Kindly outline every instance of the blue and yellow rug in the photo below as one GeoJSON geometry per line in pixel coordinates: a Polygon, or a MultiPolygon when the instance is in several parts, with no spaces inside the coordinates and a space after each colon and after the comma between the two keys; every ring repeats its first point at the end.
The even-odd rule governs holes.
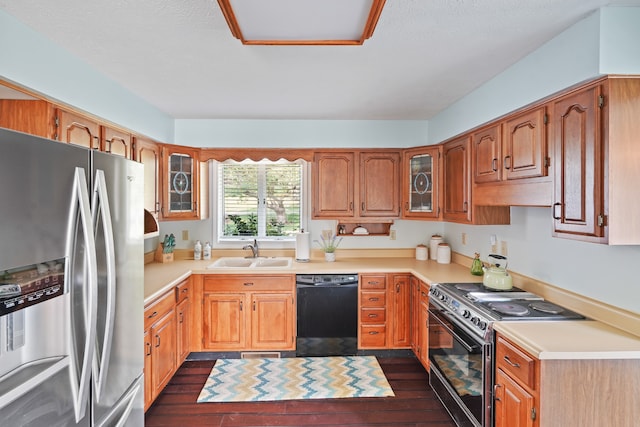
{"type": "Polygon", "coordinates": [[[221,359],[216,362],[198,398],[198,403],[207,402],[270,401],[280,400],[395,396],[378,363],[374,356],[350,356],[348,357],[308,357],[286,358],[236,359],[221,359]]]}

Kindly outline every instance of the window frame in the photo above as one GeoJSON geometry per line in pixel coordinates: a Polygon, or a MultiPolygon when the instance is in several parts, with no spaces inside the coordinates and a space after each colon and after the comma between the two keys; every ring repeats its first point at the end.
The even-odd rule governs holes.
{"type": "MultiPolygon", "coordinates": [[[[256,239],[258,242],[263,243],[262,247],[277,249],[280,248],[291,248],[295,247],[295,235],[285,236],[223,236],[224,221],[221,202],[220,181],[221,165],[225,163],[243,163],[230,160],[226,162],[214,161],[211,162],[210,178],[210,198],[212,202],[211,210],[213,222],[212,227],[212,238],[213,246],[217,248],[236,248],[239,244],[243,245],[256,239]]],[[[301,174],[300,197],[301,206],[300,213],[300,229],[307,229],[310,207],[310,165],[307,161],[300,159],[292,161],[281,159],[280,162],[300,164],[302,168],[301,174]]],[[[267,162],[278,163],[266,159],[260,162],[267,162]]]]}

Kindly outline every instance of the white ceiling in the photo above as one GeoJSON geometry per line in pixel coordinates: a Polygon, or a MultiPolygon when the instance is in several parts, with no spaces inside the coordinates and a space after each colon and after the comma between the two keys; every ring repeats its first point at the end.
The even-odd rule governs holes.
{"type": "Polygon", "coordinates": [[[605,5],[640,5],[639,0],[387,0],[372,38],[360,46],[245,46],[232,37],[216,0],[0,0],[0,8],[79,57],[152,105],[176,118],[305,119],[428,119],[587,15],[605,5]]]}

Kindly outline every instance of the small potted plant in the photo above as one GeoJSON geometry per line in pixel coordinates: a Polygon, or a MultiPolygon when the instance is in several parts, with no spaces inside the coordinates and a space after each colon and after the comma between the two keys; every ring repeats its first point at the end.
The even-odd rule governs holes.
{"type": "Polygon", "coordinates": [[[314,241],[318,244],[325,254],[325,260],[328,262],[335,262],[335,252],[337,248],[342,240],[342,238],[332,233],[323,233],[320,238],[320,241],[316,240],[314,241]]]}

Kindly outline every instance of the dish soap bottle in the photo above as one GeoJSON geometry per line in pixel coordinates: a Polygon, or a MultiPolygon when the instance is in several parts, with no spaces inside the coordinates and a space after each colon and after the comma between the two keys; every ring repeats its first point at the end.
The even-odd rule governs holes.
{"type": "Polygon", "coordinates": [[[194,247],[194,260],[200,260],[202,256],[202,246],[199,240],[197,240],[194,247]]]}
{"type": "Polygon", "coordinates": [[[211,247],[209,242],[206,242],[203,252],[203,259],[206,260],[210,260],[211,258],[211,247]]]}
{"type": "Polygon", "coordinates": [[[479,253],[475,253],[475,257],[473,261],[472,260],[471,270],[471,274],[474,275],[478,276],[482,276],[484,272],[483,267],[483,265],[480,259],[480,255],[479,253]]]}

